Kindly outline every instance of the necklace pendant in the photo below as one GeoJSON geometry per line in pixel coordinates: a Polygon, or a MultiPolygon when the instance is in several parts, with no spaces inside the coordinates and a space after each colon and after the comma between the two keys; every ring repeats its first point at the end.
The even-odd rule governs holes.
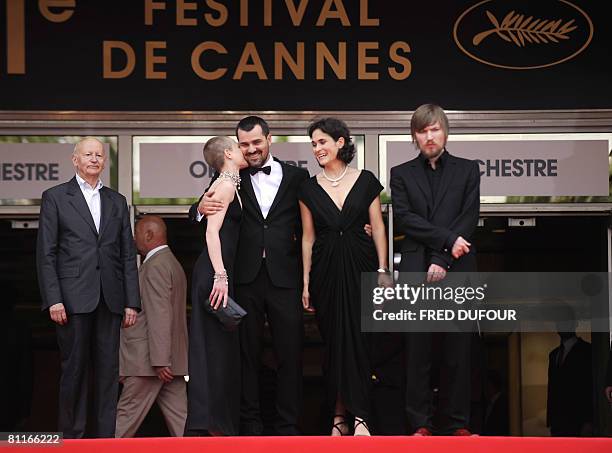
{"type": "Polygon", "coordinates": [[[333,182],[331,184],[332,187],[335,187],[339,186],[339,182],[337,181],[333,182]]]}

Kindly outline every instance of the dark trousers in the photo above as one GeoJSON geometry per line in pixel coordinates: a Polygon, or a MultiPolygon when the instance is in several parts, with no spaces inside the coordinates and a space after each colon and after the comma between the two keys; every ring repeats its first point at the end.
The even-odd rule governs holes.
{"type": "Polygon", "coordinates": [[[260,406],[259,383],[263,345],[264,324],[267,317],[272,336],[273,346],[277,362],[277,386],[275,406],[278,418],[273,425],[277,435],[299,435],[297,424],[301,408],[303,380],[302,365],[303,319],[303,311],[300,299],[301,294],[297,288],[279,288],[272,284],[264,261],[258,275],[251,284],[235,286],[236,301],[247,311],[247,315],[242,321],[240,327],[240,339],[242,366],[241,435],[261,435],[263,430],[260,406]]]}
{"type": "Polygon", "coordinates": [[[89,376],[89,367],[93,365],[94,377],[94,411],[96,424],[94,430],[88,430],[96,437],[114,437],[115,433],[119,370],[119,339],[122,316],[110,312],[102,296],[97,307],[92,313],[68,315],[68,324],[62,326],[56,325],[56,331],[61,359],[61,376],[60,380],[58,428],[63,433],[65,438],[84,438],[86,425],[89,376]]]}
{"type": "Polygon", "coordinates": [[[467,428],[469,423],[471,396],[471,366],[470,362],[471,348],[471,333],[444,333],[440,334],[424,333],[411,333],[406,335],[406,411],[413,430],[421,427],[432,428],[434,411],[431,385],[432,353],[432,345],[433,335],[443,335],[441,351],[443,358],[441,365],[447,378],[442,384],[449,386],[446,390],[448,397],[447,403],[439,409],[441,417],[449,424],[444,428],[450,432],[460,428],[467,428]]]}

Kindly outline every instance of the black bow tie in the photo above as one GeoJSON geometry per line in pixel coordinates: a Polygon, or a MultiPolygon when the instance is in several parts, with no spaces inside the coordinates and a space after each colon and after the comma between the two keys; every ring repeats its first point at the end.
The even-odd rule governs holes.
{"type": "Polygon", "coordinates": [[[271,171],[271,166],[265,166],[263,167],[249,167],[249,171],[251,175],[255,175],[260,171],[266,174],[266,175],[270,175],[271,171]]]}

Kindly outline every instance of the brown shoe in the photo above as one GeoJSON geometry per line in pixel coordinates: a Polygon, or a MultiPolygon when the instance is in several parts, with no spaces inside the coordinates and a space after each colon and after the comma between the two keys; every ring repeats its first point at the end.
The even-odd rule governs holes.
{"type": "Polygon", "coordinates": [[[432,433],[428,428],[424,427],[419,427],[413,434],[413,436],[432,436],[432,433]]]}

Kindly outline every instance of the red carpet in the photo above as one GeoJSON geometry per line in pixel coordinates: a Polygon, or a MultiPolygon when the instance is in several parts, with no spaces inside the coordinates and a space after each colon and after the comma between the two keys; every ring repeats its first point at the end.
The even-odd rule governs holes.
{"type": "MultiPolygon", "coordinates": [[[[612,453],[612,438],[591,438],[587,439],[565,438],[474,437],[463,438],[441,437],[422,438],[408,437],[346,437],[342,438],[320,437],[267,437],[255,438],[236,437],[232,438],[159,438],[66,440],[61,447],[56,447],[55,451],[63,453],[240,453],[432,453],[589,453],[612,453]]],[[[55,447],[41,446],[6,448],[0,447],[1,452],[12,450],[26,452],[52,453],[55,447]]]]}

